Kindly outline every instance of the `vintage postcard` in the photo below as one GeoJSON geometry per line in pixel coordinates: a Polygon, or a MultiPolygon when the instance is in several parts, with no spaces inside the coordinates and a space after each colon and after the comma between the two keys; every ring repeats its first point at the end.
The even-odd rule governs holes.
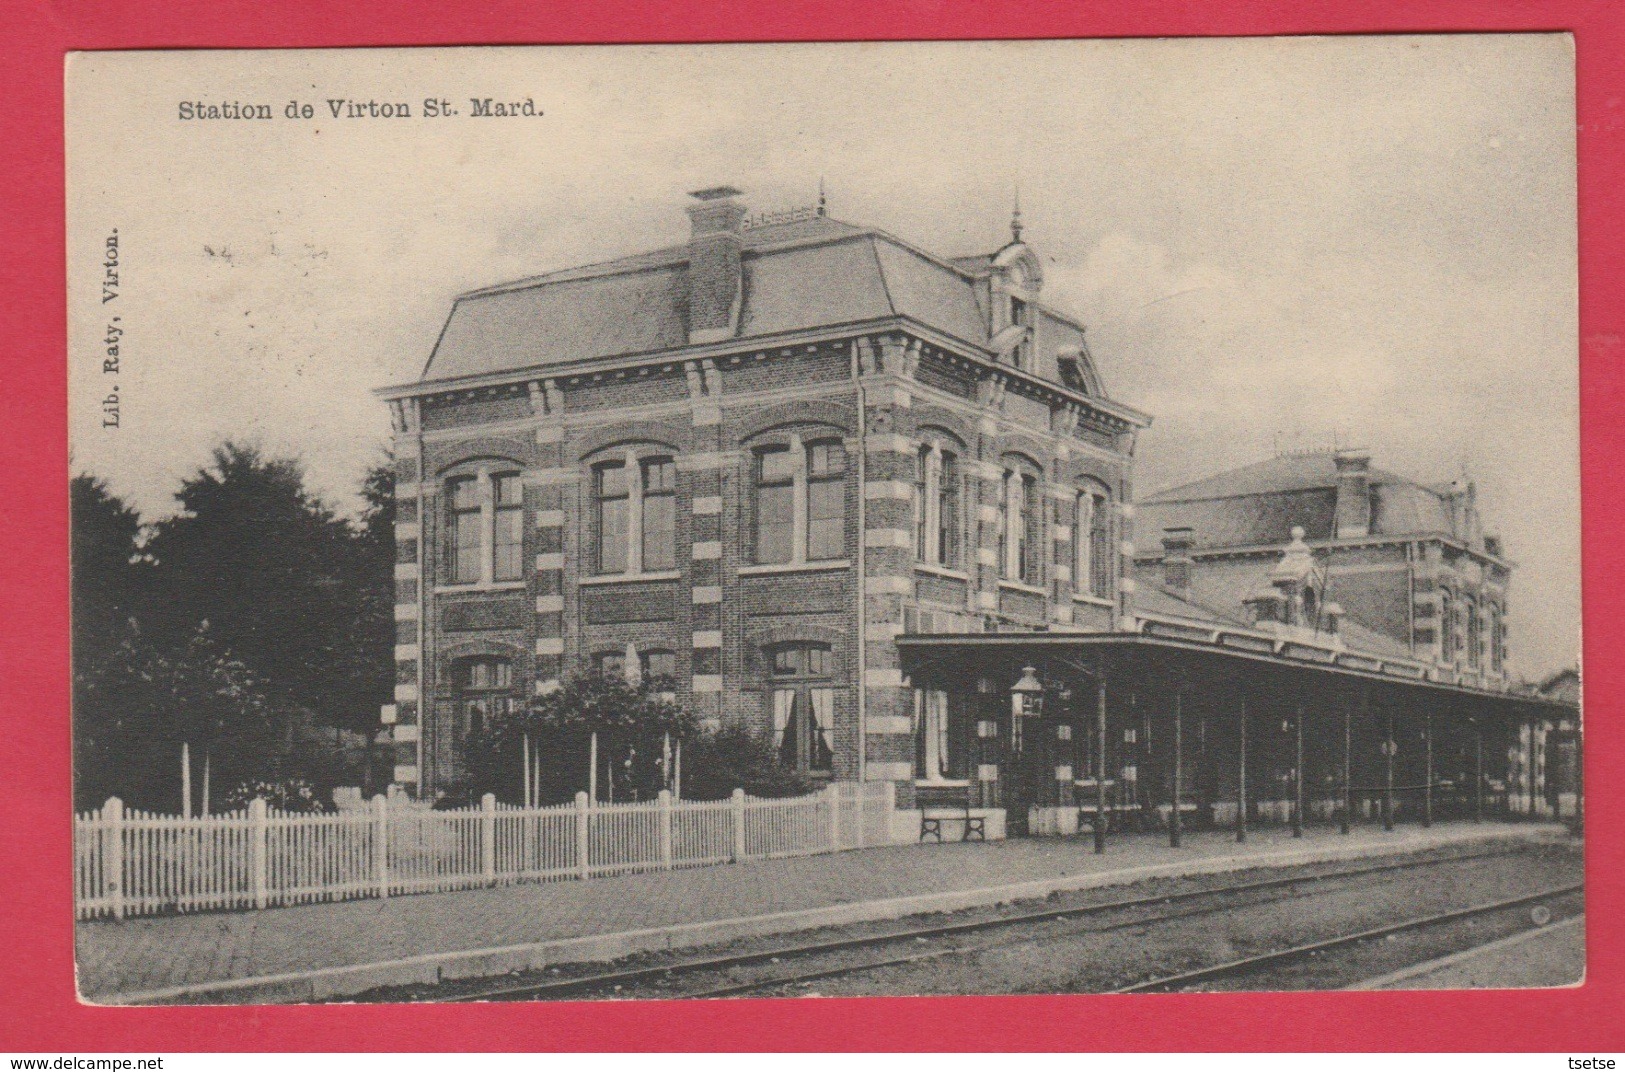
{"type": "Polygon", "coordinates": [[[1573,986],[1584,978],[1574,47],[1563,33],[1378,37],[78,53],[67,58],[69,396],[72,463],[74,879],[79,993],[95,1004],[691,998],[1573,986]]]}

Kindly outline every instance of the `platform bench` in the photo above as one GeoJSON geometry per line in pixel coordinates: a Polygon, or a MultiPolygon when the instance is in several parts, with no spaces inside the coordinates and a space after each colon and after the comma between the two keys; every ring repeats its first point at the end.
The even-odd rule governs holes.
{"type": "Polygon", "coordinates": [[[943,822],[958,822],[963,824],[961,841],[986,841],[985,816],[973,815],[969,804],[956,806],[924,806],[921,810],[921,823],[919,841],[923,842],[927,837],[934,837],[939,844],[943,842],[943,822]]]}

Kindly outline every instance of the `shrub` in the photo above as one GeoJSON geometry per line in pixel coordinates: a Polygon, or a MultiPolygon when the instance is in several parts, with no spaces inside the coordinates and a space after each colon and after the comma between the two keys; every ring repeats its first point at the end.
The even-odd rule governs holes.
{"type": "Polygon", "coordinates": [[[682,765],[682,794],[685,799],[710,800],[727,798],[736,787],[755,797],[772,798],[804,795],[817,788],[817,782],[782,764],[770,743],[743,727],[732,726],[703,734],[685,744],[682,765]]]}
{"type": "Polygon", "coordinates": [[[313,786],[302,779],[290,778],[274,781],[252,780],[239,783],[226,794],[223,802],[225,811],[243,810],[255,797],[264,799],[268,807],[286,812],[307,813],[322,812],[324,808],[313,786]]]}

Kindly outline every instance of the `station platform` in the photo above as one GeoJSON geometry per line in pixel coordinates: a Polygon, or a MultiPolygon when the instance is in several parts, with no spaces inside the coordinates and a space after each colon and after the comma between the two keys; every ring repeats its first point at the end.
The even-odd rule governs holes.
{"type": "Polygon", "coordinates": [[[504,973],[813,928],[955,910],[1144,880],[1361,858],[1504,840],[1566,839],[1561,825],[1452,823],[1385,831],[1368,825],[1341,836],[1335,828],[1312,826],[1297,840],[1285,828],[1256,828],[1242,845],[1228,832],[1189,833],[1178,850],[1158,834],[1114,837],[1104,855],[1094,855],[1088,836],[897,846],[685,870],[260,910],[80,922],[76,929],[78,976],[82,999],[95,1004],[299,1002],[341,997],[380,987],[504,973]]]}

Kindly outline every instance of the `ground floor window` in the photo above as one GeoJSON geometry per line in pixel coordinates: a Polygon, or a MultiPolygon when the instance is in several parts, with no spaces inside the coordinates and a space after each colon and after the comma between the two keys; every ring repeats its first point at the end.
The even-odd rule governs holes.
{"type": "Polygon", "coordinates": [[[479,735],[496,722],[514,713],[518,700],[513,694],[512,661],[502,658],[484,657],[464,661],[457,666],[454,675],[459,728],[465,738],[479,735]]]}
{"type": "Polygon", "coordinates": [[[921,689],[914,692],[913,722],[915,747],[915,777],[920,781],[933,782],[961,780],[968,776],[968,745],[967,718],[963,700],[943,691],[921,689]]]}
{"type": "Polygon", "coordinates": [[[773,684],[770,690],[774,748],[782,763],[801,771],[824,773],[832,769],[835,691],[829,680],[833,671],[829,645],[800,643],[780,646],[771,650],[773,684]]]}

